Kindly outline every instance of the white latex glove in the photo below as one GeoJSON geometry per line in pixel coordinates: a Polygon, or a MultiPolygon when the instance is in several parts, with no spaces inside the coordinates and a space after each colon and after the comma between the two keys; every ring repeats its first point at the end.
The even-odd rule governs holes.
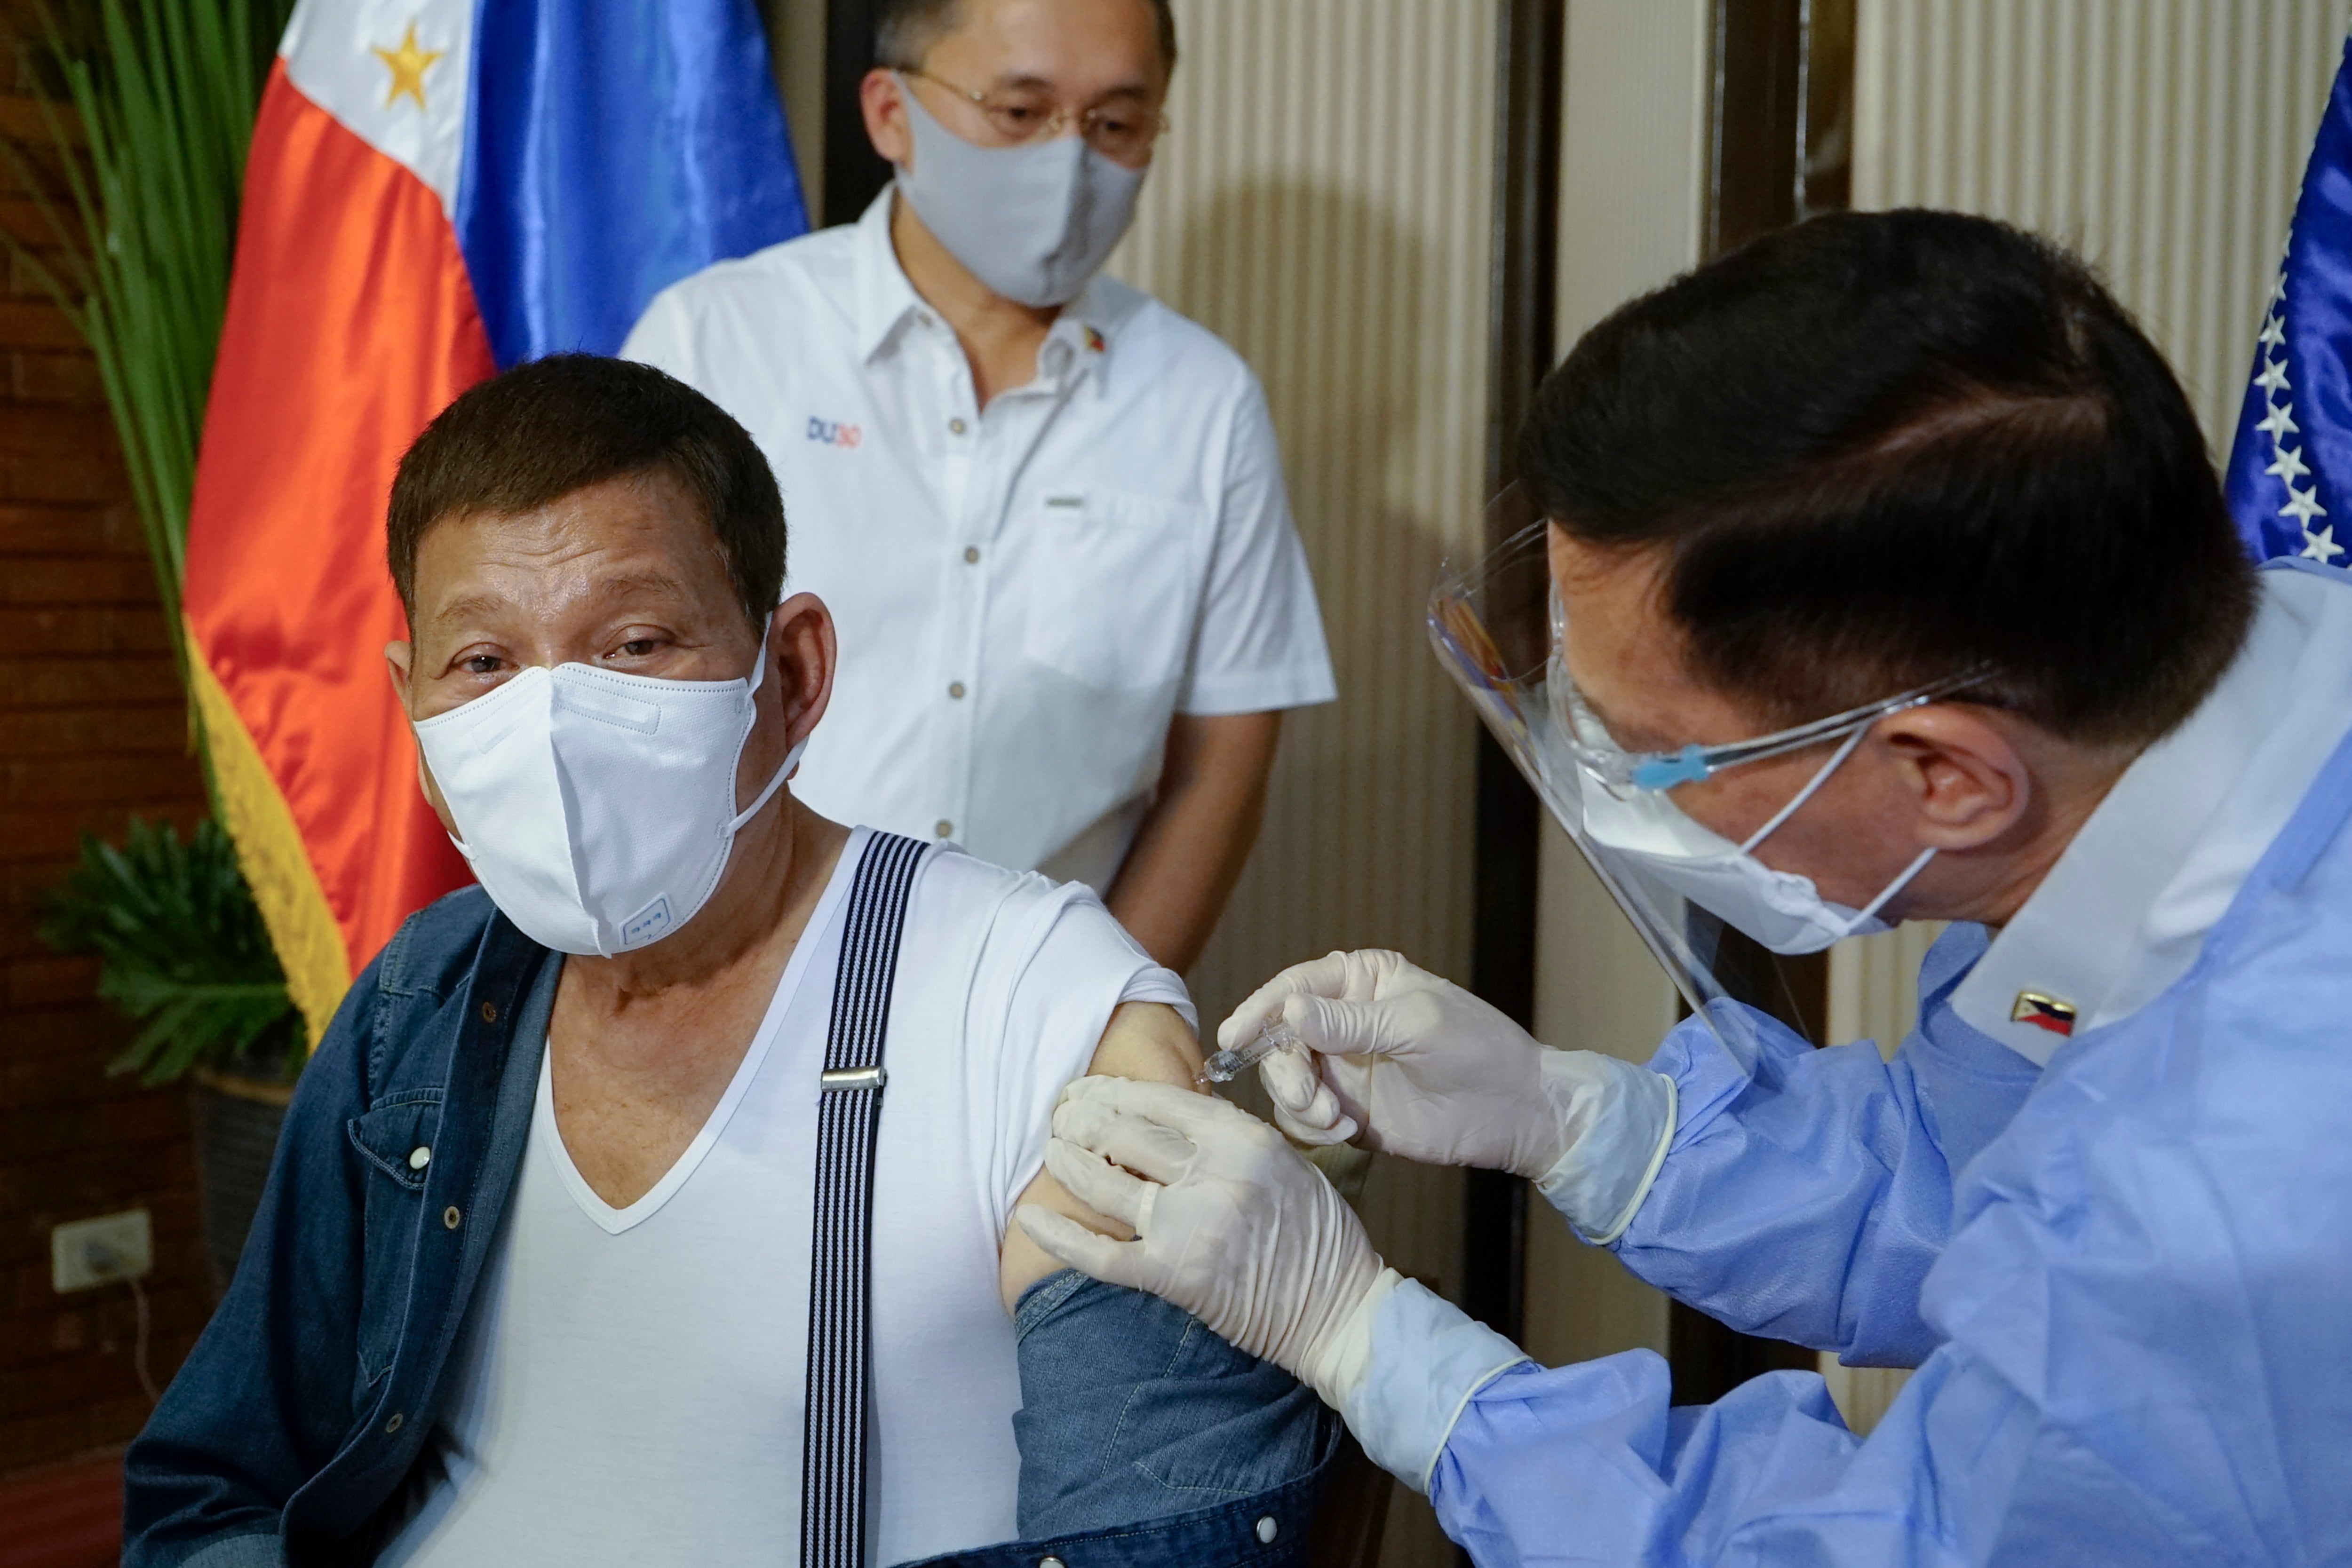
{"type": "Polygon", "coordinates": [[[1237,1049],[1279,1018],[1308,1049],[1279,1051],[1260,1064],[1260,1074],[1283,1131],[1304,1145],[1348,1141],[1422,1162],[1507,1170],[1533,1180],[1589,1240],[1610,1241],[1629,1223],[1663,1156],[1674,1127],[1673,1082],[1635,1065],[1593,1052],[1550,1050],[1479,998],[1388,951],[1339,952],[1286,970],[1252,995],[1218,1029],[1219,1046],[1237,1049]]]}
{"type": "Polygon", "coordinates": [[[1054,1115],[1045,1166],[1076,1198],[1135,1230],[1136,1240],[1119,1242],[1035,1205],[1016,1207],[1014,1220],[1047,1253],[1099,1280],[1163,1296],[1242,1350],[1281,1365],[1338,1407],[1361,1380],[1370,1352],[1371,1315],[1400,1278],[1376,1255],[1353,1211],[1275,1129],[1235,1106],[1171,1085],[1092,1076],[1069,1085],[1054,1115]]]}

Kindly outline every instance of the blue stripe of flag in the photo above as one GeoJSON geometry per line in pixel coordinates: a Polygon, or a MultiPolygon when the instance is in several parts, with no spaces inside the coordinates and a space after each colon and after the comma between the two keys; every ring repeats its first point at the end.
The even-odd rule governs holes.
{"type": "Polygon", "coordinates": [[[2250,550],[2259,559],[2294,556],[2338,566],[2347,564],[2352,540],[2352,39],[2347,42],[2305,172],[2282,267],[2264,315],[2249,385],[2225,476],[2228,500],[2250,550]]]}
{"type": "Polygon", "coordinates": [[[806,213],[754,0],[480,0],[472,46],[474,78],[454,225],[496,360],[501,368],[562,350],[614,353],[656,292],[718,260],[743,255],[806,232],[806,213]]]}

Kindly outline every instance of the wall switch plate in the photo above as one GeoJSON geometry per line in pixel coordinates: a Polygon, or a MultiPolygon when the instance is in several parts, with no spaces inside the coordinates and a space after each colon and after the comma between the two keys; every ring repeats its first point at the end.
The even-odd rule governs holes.
{"type": "Polygon", "coordinates": [[[142,1208],[58,1225],[51,1232],[53,1289],[61,1294],[147,1275],[152,1269],[152,1236],[150,1212],[142,1208]]]}

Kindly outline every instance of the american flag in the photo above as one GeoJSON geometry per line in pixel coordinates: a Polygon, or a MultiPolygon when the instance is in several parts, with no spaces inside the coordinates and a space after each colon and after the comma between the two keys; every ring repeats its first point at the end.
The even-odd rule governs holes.
{"type": "Polygon", "coordinates": [[[2294,555],[2341,568],[2352,567],[2352,40],[2347,42],[2306,169],[2284,256],[2255,349],[2252,376],[2224,478],[2228,500],[2250,550],[2258,559],[2294,555]]]}

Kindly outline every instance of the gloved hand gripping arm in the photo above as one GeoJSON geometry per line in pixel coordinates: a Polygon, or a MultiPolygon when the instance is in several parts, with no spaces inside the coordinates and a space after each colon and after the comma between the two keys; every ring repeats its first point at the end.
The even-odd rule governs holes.
{"type": "Polygon", "coordinates": [[[1596,1052],[1547,1049],[1490,1005],[1390,951],[1338,952],[1286,970],[1247,998],[1219,1029],[1220,1046],[1237,1049],[1278,1019],[1309,1049],[1279,1051],[1259,1068],[1282,1130],[1304,1145],[1351,1142],[1419,1161],[1512,1171],[1532,1180],[1586,1240],[1601,1245],[1615,1239],[1633,1217],[1662,1161],[1675,1124],[1674,1082],[1662,1074],[1596,1052]]]}
{"type": "Polygon", "coordinates": [[[1352,1210],[1275,1129],[1236,1107],[1165,1085],[1094,1077],[1071,1084],[1055,1113],[1046,1167],[1081,1202],[1134,1229],[1136,1239],[1119,1242],[1035,1205],[1015,1209],[1015,1224],[1047,1252],[1097,1279],[1160,1295],[1193,1314],[1237,1348],[1281,1364],[1343,1414],[1377,1460],[1423,1488],[1462,1404],[1479,1385],[1525,1359],[1517,1348],[1383,1264],[1352,1210]],[[1375,1336],[1393,1319],[1423,1348],[1410,1379],[1371,1377],[1375,1336]]]}

